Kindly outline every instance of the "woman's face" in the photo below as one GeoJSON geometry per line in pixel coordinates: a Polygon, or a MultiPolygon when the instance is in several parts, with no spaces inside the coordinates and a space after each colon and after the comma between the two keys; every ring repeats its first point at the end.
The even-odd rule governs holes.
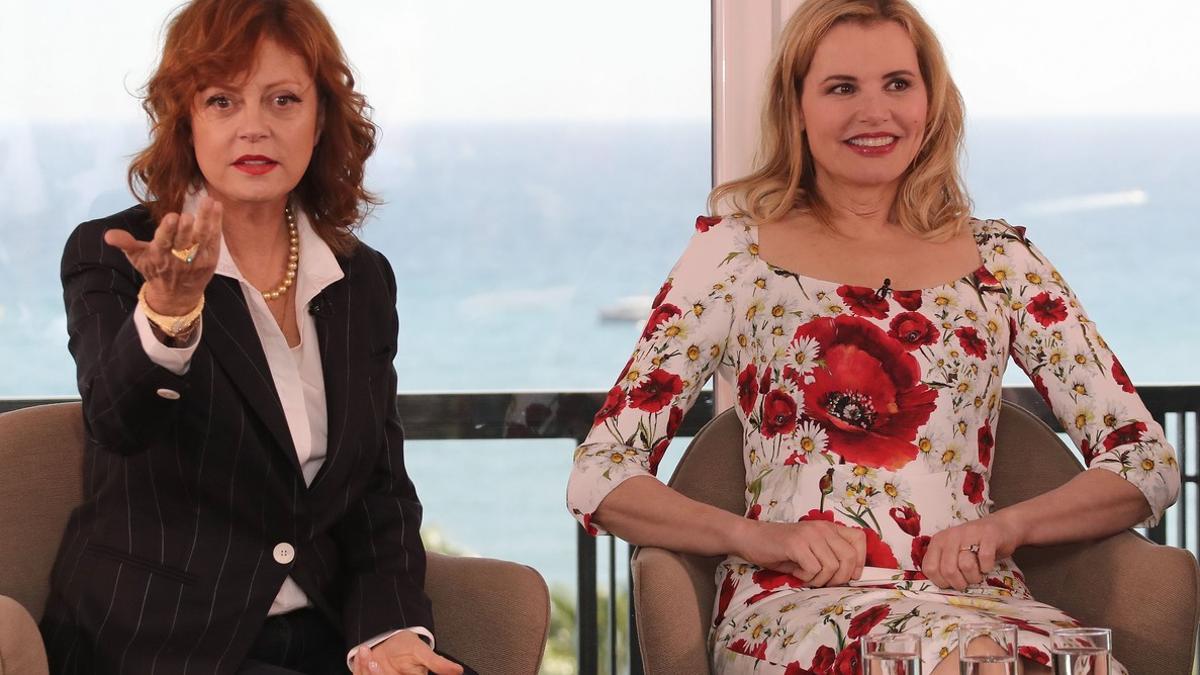
{"type": "Polygon", "coordinates": [[[811,66],[803,82],[801,106],[804,126],[815,164],[818,185],[834,183],[847,187],[877,187],[899,182],[922,145],[927,113],[927,95],[914,44],[903,27],[894,22],[887,21],[868,25],[845,23],[833,27],[817,46],[811,66]]]}
{"type": "Polygon", "coordinates": [[[318,125],[319,107],[316,86],[302,59],[270,39],[264,39],[247,71],[233,82],[206,87],[195,96],[191,116],[194,152],[210,196],[229,207],[284,200],[305,174],[319,135],[318,125]]]}

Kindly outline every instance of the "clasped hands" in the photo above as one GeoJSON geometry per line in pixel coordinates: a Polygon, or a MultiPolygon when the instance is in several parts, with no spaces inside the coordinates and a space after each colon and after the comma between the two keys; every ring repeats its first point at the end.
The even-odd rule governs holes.
{"type": "MultiPolygon", "coordinates": [[[[733,553],[756,565],[795,576],[810,587],[841,586],[861,577],[866,561],[866,535],[863,530],[823,520],[810,520],[793,523],[747,521],[747,527],[739,537],[741,544],[733,553]]],[[[983,518],[946,529],[932,536],[920,565],[925,576],[939,587],[961,590],[981,582],[995,567],[997,560],[1008,558],[1020,544],[1019,530],[1001,514],[993,514],[983,518]]]]}
{"type": "Polygon", "coordinates": [[[354,675],[425,675],[430,672],[439,675],[461,675],[463,671],[462,667],[435,653],[432,648],[412,631],[401,631],[372,648],[360,647],[355,651],[352,665],[354,675]]]}

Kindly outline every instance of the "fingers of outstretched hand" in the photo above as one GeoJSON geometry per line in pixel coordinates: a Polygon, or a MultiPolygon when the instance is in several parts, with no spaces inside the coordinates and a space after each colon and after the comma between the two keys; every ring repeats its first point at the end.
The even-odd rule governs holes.
{"type": "Polygon", "coordinates": [[[198,222],[197,230],[198,240],[203,251],[210,256],[214,264],[219,252],[223,223],[223,207],[221,203],[210,200],[210,208],[206,211],[204,220],[198,222]]]}
{"type": "Polygon", "coordinates": [[[155,248],[164,253],[168,253],[174,245],[180,221],[180,215],[176,213],[170,213],[163,217],[155,231],[151,244],[153,248],[155,248]]]}
{"type": "Polygon", "coordinates": [[[150,245],[146,242],[142,242],[135,239],[132,234],[125,230],[115,228],[107,230],[104,235],[104,239],[105,243],[120,250],[125,254],[128,259],[136,256],[150,245]]]}

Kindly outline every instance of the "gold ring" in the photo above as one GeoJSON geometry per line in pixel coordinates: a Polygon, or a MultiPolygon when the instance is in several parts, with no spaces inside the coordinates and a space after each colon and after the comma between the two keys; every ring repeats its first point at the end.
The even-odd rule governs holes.
{"type": "Polygon", "coordinates": [[[172,248],[170,252],[177,258],[186,264],[191,264],[194,260],[198,251],[199,244],[198,242],[185,249],[178,249],[172,248]]]}
{"type": "Polygon", "coordinates": [[[979,544],[972,544],[960,548],[960,552],[969,552],[973,554],[978,554],[980,549],[979,544]]]}

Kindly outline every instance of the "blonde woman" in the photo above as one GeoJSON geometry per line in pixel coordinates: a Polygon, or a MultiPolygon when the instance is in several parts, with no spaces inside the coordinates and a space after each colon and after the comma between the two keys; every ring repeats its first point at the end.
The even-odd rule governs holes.
{"type": "MultiPolygon", "coordinates": [[[[963,108],[935,35],[905,0],[808,0],[787,25],[769,85],[760,168],[713,191],[710,211],[661,290],[643,334],[576,457],[568,489],[569,508],[591,533],[607,530],[631,542],[704,555],[722,555],[711,636],[713,666],[720,673],[858,673],[858,637],[900,631],[920,634],[926,673],[957,673],[957,624],[990,618],[1017,625],[1026,673],[1049,672],[1049,630],[1074,623],[1071,616],[1033,599],[1010,555],[1019,547],[1089,539],[1157,520],[1176,497],[1180,480],[1173,450],[1067,284],[1019,226],[973,219],[957,165],[963,130],[963,108]],[[1050,494],[992,512],[988,485],[1003,373],[1010,356],[1027,372],[1088,460],[1090,469],[1050,494]],[[743,518],[684,498],[652,477],[667,445],[704,382],[716,372],[737,382],[737,412],[745,429],[746,510],[743,518]]],[[[977,640],[968,650],[986,654],[997,645],[977,640]]]]}

